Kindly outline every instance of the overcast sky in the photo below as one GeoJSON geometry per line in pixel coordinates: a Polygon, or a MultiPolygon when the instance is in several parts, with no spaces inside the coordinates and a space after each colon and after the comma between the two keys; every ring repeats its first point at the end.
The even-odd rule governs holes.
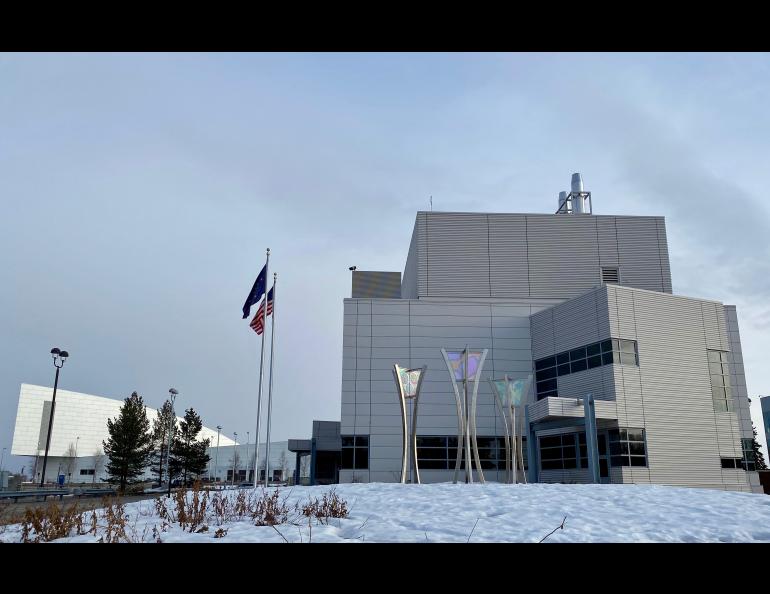
{"type": "MultiPolygon", "coordinates": [[[[403,271],[416,211],[428,209],[431,194],[436,210],[552,213],[573,172],[581,171],[597,214],[665,215],[675,293],[737,304],[749,393],[756,426],[763,437],[757,394],[770,393],[770,368],[762,357],[770,348],[770,208],[766,196],[770,181],[770,60],[767,54],[302,54],[0,55],[0,62],[0,445],[10,451],[20,383],[53,385],[54,369],[48,352],[54,345],[71,351],[59,384],[64,389],[123,399],[136,389],[150,406],[159,407],[172,386],[179,390],[178,407],[194,406],[207,425],[254,439],[259,343],[239,311],[270,246],[272,270],[279,272],[272,439],[309,438],[312,419],[339,420],[343,300],[350,295],[349,268],[403,271]]],[[[10,468],[19,469],[28,459],[15,457],[10,468]]]]}

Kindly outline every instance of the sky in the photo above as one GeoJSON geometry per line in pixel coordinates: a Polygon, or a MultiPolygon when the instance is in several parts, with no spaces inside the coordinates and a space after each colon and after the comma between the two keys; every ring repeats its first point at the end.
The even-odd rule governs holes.
{"type": "Polygon", "coordinates": [[[195,407],[207,426],[254,439],[260,342],[241,315],[243,303],[270,247],[272,271],[278,272],[272,440],[309,437],[314,419],[339,421],[343,304],[351,285],[349,269],[403,271],[417,210],[454,211],[552,213],[573,172],[581,172],[596,214],[665,215],[674,292],[737,305],[753,419],[764,444],[758,395],[770,393],[770,367],[761,359],[770,346],[770,209],[763,188],[770,187],[770,56],[766,54],[325,54],[190,54],[0,54],[0,447],[7,447],[4,466],[17,471],[28,459],[9,456],[20,383],[53,385],[52,346],[70,351],[59,381],[63,389],[122,399],[137,391],[149,406],[160,407],[171,386],[178,390],[177,407],[195,407]]]}

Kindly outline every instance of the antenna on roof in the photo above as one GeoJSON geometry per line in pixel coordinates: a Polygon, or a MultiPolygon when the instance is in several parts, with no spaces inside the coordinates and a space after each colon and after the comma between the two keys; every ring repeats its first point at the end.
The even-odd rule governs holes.
{"type": "Polygon", "coordinates": [[[430,207],[431,211],[433,210],[433,206],[432,195],[430,197],[430,207]]]}

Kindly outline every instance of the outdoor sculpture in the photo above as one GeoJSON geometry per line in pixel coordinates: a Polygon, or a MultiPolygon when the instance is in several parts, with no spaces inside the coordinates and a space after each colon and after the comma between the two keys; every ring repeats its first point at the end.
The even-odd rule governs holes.
{"type": "Polygon", "coordinates": [[[473,483],[472,465],[470,461],[472,444],[475,464],[480,482],[485,483],[484,475],[480,464],[476,434],[476,407],[479,379],[488,350],[470,350],[466,347],[463,351],[446,351],[442,347],[441,351],[451,378],[456,398],[458,421],[458,436],[457,455],[453,482],[457,482],[462,457],[465,461],[465,483],[473,483]],[[468,388],[468,381],[473,381],[471,401],[469,403],[468,388]],[[464,398],[461,400],[458,382],[462,382],[464,398]]]}
{"type": "Polygon", "coordinates": [[[410,482],[420,483],[419,469],[417,458],[416,437],[418,397],[427,366],[414,369],[405,369],[395,363],[393,373],[398,388],[402,417],[402,429],[403,441],[402,460],[401,483],[406,483],[409,447],[408,440],[406,400],[413,400],[412,413],[411,448],[412,472],[410,472],[410,482]]]}
{"type": "MultiPolygon", "coordinates": [[[[505,432],[506,483],[518,483],[518,467],[524,470],[523,457],[523,440],[521,434],[518,430],[517,409],[524,404],[532,379],[531,373],[523,378],[511,379],[505,374],[504,379],[488,380],[496,396],[495,401],[503,419],[505,432]]],[[[528,482],[524,473],[524,483],[528,482]]]]}

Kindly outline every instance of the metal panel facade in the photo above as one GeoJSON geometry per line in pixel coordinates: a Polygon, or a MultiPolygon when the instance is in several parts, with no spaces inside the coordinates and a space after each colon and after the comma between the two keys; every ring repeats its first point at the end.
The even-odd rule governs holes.
{"type": "MultiPolygon", "coordinates": [[[[421,212],[417,215],[412,241],[416,248],[410,247],[410,257],[416,251],[416,282],[411,278],[406,282],[410,297],[523,297],[564,299],[576,296],[601,284],[601,266],[620,267],[620,284],[640,288],[671,293],[671,282],[664,219],[660,217],[605,216],[597,215],[495,214],[421,212]]],[[[415,274],[415,267],[408,258],[408,274],[415,274]]]]}

